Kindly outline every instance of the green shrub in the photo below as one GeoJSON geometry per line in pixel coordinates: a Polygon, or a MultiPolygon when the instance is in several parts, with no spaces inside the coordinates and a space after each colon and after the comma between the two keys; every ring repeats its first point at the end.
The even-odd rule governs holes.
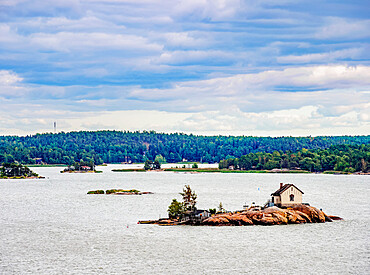
{"type": "Polygon", "coordinates": [[[87,194],[104,194],[104,190],[95,190],[93,191],[88,191],[87,194]]]}

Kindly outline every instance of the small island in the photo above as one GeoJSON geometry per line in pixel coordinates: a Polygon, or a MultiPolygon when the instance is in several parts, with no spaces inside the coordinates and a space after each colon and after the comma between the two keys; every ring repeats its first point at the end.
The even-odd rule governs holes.
{"type": "MultiPolygon", "coordinates": [[[[214,163],[218,161],[218,167],[210,168],[198,167],[198,162],[188,162],[185,158],[183,163],[172,163],[176,166],[169,168],[161,168],[161,164],[167,163],[166,158],[160,154],[155,157],[154,162],[148,159],[145,161],[144,168],[138,169],[116,169],[111,171],[118,172],[142,172],[151,170],[190,173],[289,173],[312,173],[333,174],[338,175],[342,174],[361,175],[370,175],[369,155],[370,145],[366,144],[356,145],[348,144],[346,145],[338,145],[320,149],[315,149],[287,150],[272,151],[250,152],[244,155],[228,155],[222,158],[218,157],[211,161],[207,157],[193,158],[193,161],[198,161],[201,163],[214,163]]],[[[149,155],[153,158],[155,155],[149,155]]]]}
{"type": "Polygon", "coordinates": [[[63,170],[59,172],[61,173],[102,173],[102,171],[99,171],[95,170],[95,165],[93,161],[90,161],[86,162],[81,160],[80,162],[76,162],[72,165],[70,165],[66,168],[63,170]]]}
{"type": "Polygon", "coordinates": [[[22,166],[24,165],[17,163],[13,162],[15,163],[3,163],[0,167],[0,178],[3,179],[26,179],[45,178],[41,176],[31,170],[26,166],[22,166]]]}
{"type": "Polygon", "coordinates": [[[137,195],[150,194],[154,194],[151,192],[142,192],[138,190],[134,189],[124,190],[126,189],[110,189],[105,191],[103,190],[98,190],[88,191],[87,194],[99,194],[116,195],[137,195]]]}
{"type": "Polygon", "coordinates": [[[137,222],[140,224],[177,225],[220,226],[236,226],[259,225],[280,225],[310,223],[320,223],[331,222],[335,220],[341,220],[341,217],[326,215],[323,211],[311,206],[306,203],[302,203],[302,196],[303,192],[293,184],[280,184],[280,188],[271,194],[271,199],[267,201],[263,207],[253,204],[245,209],[238,211],[226,211],[220,202],[218,213],[216,209],[202,210],[195,208],[197,195],[191,189],[189,185],[186,185],[181,194],[183,198],[183,202],[179,202],[174,198],[168,208],[169,218],[156,220],[142,221],[137,222]]]}

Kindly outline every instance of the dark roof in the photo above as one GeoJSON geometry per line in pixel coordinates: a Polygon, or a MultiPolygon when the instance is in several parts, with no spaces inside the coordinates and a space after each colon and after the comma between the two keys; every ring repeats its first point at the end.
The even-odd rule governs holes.
{"type": "Polygon", "coordinates": [[[185,210],[185,215],[197,215],[201,214],[205,212],[210,212],[207,210],[196,209],[192,211],[187,210],[186,212],[185,210]]]}
{"type": "Polygon", "coordinates": [[[291,187],[295,187],[298,190],[303,194],[304,194],[301,190],[294,185],[292,184],[286,184],[284,185],[279,189],[270,195],[274,196],[278,196],[285,191],[291,187]]]}

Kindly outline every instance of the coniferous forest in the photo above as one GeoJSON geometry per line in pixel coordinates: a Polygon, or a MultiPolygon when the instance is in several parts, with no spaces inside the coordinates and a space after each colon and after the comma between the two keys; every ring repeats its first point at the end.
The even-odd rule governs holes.
{"type": "Polygon", "coordinates": [[[287,152],[295,152],[304,149],[326,149],[333,145],[347,144],[351,145],[370,144],[370,136],[330,136],[308,137],[262,137],[240,136],[202,136],[180,133],[168,134],[151,131],[136,132],[122,131],[81,131],[77,132],[46,133],[27,136],[0,136],[0,163],[17,161],[24,164],[32,164],[40,162],[51,164],[72,164],[77,161],[92,161],[96,164],[128,162],[143,162],[148,159],[153,160],[160,155],[168,162],[178,162],[185,161],[211,163],[215,163],[225,159],[239,158],[252,153],[268,153],[276,155],[275,150],[281,155],[287,152]]]}
{"type": "Polygon", "coordinates": [[[289,150],[284,153],[281,151],[275,151],[271,153],[260,152],[256,153],[250,153],[239,158],[231,158],[219,161],[219,169],[252,170],[292,169],[300,169],[312,172],[335,171],[340,171],[352,173],[355,172],[368,172],[370,159],[370,144],[363,144],[361,145],[333,145],[326,149],[319,149],[311,150],[303,149],[299,151],[293,152],[289,150]]]}

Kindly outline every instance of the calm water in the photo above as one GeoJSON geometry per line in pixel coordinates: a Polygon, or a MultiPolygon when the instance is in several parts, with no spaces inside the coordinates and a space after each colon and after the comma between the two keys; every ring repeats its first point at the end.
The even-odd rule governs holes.
{"type": "Polygon", "coordinates": [[[37,172],[48,178],[43,180],[0,180],[0,274],[7,274],[181,274],[238,274],[242,273],[267,274],[370,274],[370,240],[369,231],[370,207],[369,176],[357,176],[269,174],[190,174],[163,172],[137,173],[114,173],[109,170],[122,166],[98,167],[105,172],[101,174],[59,174],[60,168],[32,168],[37,172]],[[323,210],[328,214],[341,216],[346,220],[332,223],[265,227],[260,226],[244,227],[161,227],[154,225],[137,225],[138,220],[165,217],[167,208],[173,198],[181,199],[179,193],[185,184],[190,184],[198,195],[198,208],[217,207],[220,201],[228,211],[240,209],[244,203],[264,203],[272,192],[278,189],[279,182],[294,183],[305,192],[303,200],[323,210]],[[112,188],[135,189],[155,192],[153,195],[125,196],[86,195],[87,190],[112,188]]]}

